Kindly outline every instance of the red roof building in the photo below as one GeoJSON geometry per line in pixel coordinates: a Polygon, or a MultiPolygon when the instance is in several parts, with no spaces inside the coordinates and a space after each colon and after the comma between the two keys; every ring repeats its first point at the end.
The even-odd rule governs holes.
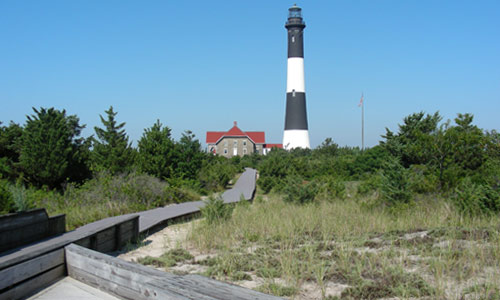
{"type": "Polygon", "coordinates": [[[241,156],[254,153],[265,154],[274,147],[282,148],[282,144],[265,144],[265,132],[261,131],[252,131],[244,132],[237,126],[237,122],[235,120],[233,127],[226,132],[224,131],[207,131],[206,138],[207,148],[209,152],[229,157],[236,156],[241,156]]]}

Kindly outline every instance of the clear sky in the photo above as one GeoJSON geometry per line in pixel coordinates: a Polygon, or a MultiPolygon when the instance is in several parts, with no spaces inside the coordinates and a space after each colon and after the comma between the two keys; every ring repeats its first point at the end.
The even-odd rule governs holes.
{"type": "MultiPolygon", "coordinates": [[[[282,0],[226,1],[117,1],[105,0],[44,1],[2,0],[0,6],[0,120],[7,124],[10,120],[23,124],[32,107],[54,107],[78,116],[82,124],[86,124],[85,136],[92,135],[94,126],[100,126],[99,115],[112,105],[118,113],[118,121],[125,121],[130,140],[137,141],[145,128],[152,126],[157,119],[171,128],[176,140],[184,130],[191,129],[204,144],[206,131],[228,130],[236,120],[243,131],[265,131],[268,143],[281,143],[284,125],[287,49],[285,24],[288,8],[295,2],[282,0]]],[[[358,105],[362,91],[365,96],[365,146],[376,145],[387,127],[395,131],[403,117],[416,111],[440,112],[445,119],[453,119],[457,113],[473,113],[478,127],[499,130],[500,94],[500,1],[371,0],[325,1],[299,1],[307,27],[305,31],[305,76],[311,146],[315,147],[329,136],[340,145],[357,146],[361,144],[361,111],[358,105]]]]}

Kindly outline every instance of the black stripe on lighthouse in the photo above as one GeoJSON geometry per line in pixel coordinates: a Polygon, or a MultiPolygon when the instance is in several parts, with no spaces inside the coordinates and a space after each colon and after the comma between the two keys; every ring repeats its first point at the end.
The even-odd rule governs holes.
{"type": "Polygon", "coordinates": [[[285,124],[285,130],[291,130],[295,129],[304,130],[308,130],[307,114],[306,109],[305,92],[293,92],[291,93],[287,93],[286,113],[285,124]]]}
{"type": "Polygon", "coordinates": [[[305,28],[305,24],[301,24],[304,26],[290,25],[288,24],[284,26],[288,29],[288,58],[295,57],[304,57],[303,40],[303,28],[305,28]]]}

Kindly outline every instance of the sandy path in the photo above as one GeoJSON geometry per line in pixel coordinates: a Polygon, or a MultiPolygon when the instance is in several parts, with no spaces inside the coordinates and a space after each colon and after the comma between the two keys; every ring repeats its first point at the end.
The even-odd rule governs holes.
{"type": "Polygon", "coordinates": [[[198,220],[188,222],[169,226],[145,238],[139,247],[135,249],[119,255],[118,257],[127,261],[133,261],[146,256],[158,257],[169,250],[176,248],[188,248],[186,240],[188,233],[198,220]]]}

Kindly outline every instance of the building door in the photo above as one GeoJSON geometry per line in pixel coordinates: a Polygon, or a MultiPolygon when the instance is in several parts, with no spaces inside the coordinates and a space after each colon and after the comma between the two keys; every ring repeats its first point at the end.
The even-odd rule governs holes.
{"type": "Polygon", "coordinates": [[[233,149],[233,156],[237,156],[238,155],[237,150],[237,149],[235,146],[233,149]]]}

